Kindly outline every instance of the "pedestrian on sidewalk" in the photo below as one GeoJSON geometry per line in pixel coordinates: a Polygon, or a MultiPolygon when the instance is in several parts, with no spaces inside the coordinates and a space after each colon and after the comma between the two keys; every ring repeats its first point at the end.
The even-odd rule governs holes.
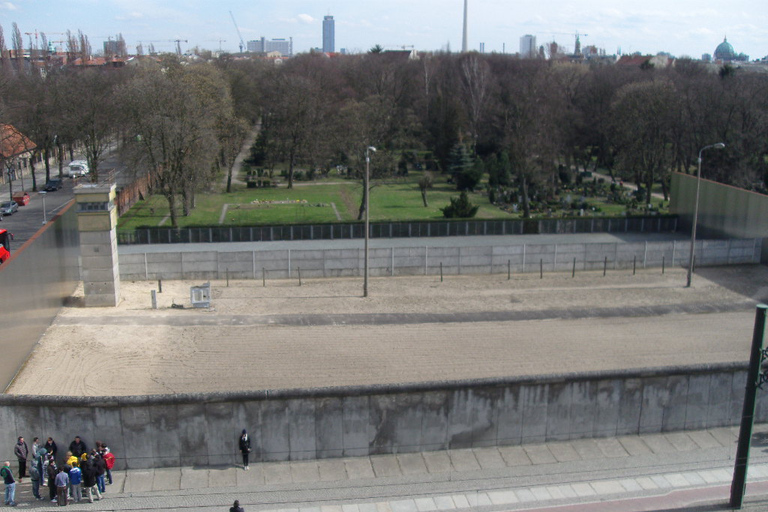
{"type": "Polygon", "coordinates": [[[56,476],[55,480],[57,495],[57,500],[58,506],[66,506],[67,504],[69,483],[69,477],[67,471],[65,471],[66,466],[61,468],[56,476]]]}
{"type": "Polygon", "coordinates": [[[5,486],[5,505],[10,506],[16,506],[15,497],[15,489],[16,483],[10,466],[10,462],[6,461],[0,470],[0,474],[3,478],[5,486]]]}
{"type": "Polygon", "coordinates": [[[56,492],[57,492],[56,488],[55,479],[58,472],[58,469],[53,455],[49,454],[47,460],[47,464],[45,472],[47,478],[47,482],[49,490],[49,498],[51,502],[56,502],[56,492]]]}
{"type": "Polygon", "coordinates": [[[57,446],[55,442],[52,437],[49,437],[46,442],[44,446],[48,454],[49,454],[55,459],[57,452],[57,446]]]}
{"type": "Polygon", "coordinates": [[[76,436],[72,442],[69,446],[69,450],[74,456],[79,458],[81,455],[88,452],[86,444],[81,440],[80,436],[76,436]]]}
{"type": "Polygon", "coordinates": [[[84,494],[86,495],[90,503],[93,503],[93,494],[95,493],[98,500],[102,500],[102,496],[99,491],[97,486],[96,473],[93,464],[92,457],[89,456],[86,460],[81,463],[81,469],[82,473],[84,494]]]}
{"type": "Polygon", "coordinates": [[[111,470],[113,469],[115,462],[115,457],[112,453],[110,449],[106,444],[102,444],[102,456],[106,465],[106,474],[107,480],[109,485],[112,485],[113,482],[111,470]]]}
{"type": "Polygon", "coordinates": [[[29,450],[27,445],[22,436],[19,436],[14,449],[14,454],[17,458],[19,466],[18,477],[18,482],[22,484],[23,479],[26,475],[27,457],[28,459],[29,450]]]}
{"type": "Polygon", "coordinates": [[[69,477],[72,497],[75,502],[80,502],[82,498],[82,490],[81,486],[82,482],[82,472],[78,466],[73,466],[69,471],[69,477]]]}
{"type": "Polygon", "coordinates": [[[232,507],[230,507],[230,512],[244,512],[244,510],[241,506],[240,508],[239,500],[235,500],[232,507]]]}
{"type": "Polygon", "coordinates": [[[242,456],[243,466],[244,470],[249,470],[249,454],[251,450],[251,443],[250,438],[247,433],[246,429],[243,429],[239,441],[239,448],[241,452],[242,456]]]}
{"type": "Polygon", "coordinates": [[[30,479],[32,483],[32,492],[34,497],[38,500],[42,499],[39,492],[41,477],[39,461],[39,457],[35,457],[29,469],[29,473],[30,479]]]}
{"type": "Polygon", "coordinates": [[[97,487],[100,493],[105,493],[105,484],[106,464],[103,458],[100,453],[95,450],[94,449],[92,454],[93,460],[93,467],[96,475],[97,487]]]}

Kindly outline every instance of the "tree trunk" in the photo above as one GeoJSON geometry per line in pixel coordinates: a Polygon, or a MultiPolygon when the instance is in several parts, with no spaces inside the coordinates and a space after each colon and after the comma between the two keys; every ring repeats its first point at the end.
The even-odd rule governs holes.
{"type": "Polygon", "coordinates": [[[171,193],[166,193],[166,198],[168,202],[171,222],[171,226],[174,228],[178,228],[178,221],[176,211],[176,198],[175,194],[171,193]]]}
{"type": "Polygon", "coordinates": [[[45,167],[46,173],[45,172],[46,180],[47,182],[50,178],[50,147],[46,146],[43,151],[43,155],[45,163],[45,167]]]}
{"type": "Polygon", "coordinates": [[[366,196],[369,192],[368,188],[364,184],[363,190],[363,194],[361,202],[359,209],[359,212],[357,220],[359,221],[364,219],[365,212],[366,196]]]}
{"type": "Polygon", "coordinates": [[[37,156],[33,153],[32,157],[30,159],[30,164],[32,183],[32,189],[33,191],[37,191],[37,185],[35,173],[35,156],[37,156]]]}
{"type": "Polygon", "coordinates": [[[421,190],[421,194],[424,206],[424,207],[428,207],[427,192],[426,188],[425,188],[421,190]]]}
{"type": "Polygon", "coordinates": [[[523,218],[530,218],[531,214],[530,209],[530,203],[528,191],[528,185],[526,177],[521,177],[521,193],[523,201],[523,218]]]}

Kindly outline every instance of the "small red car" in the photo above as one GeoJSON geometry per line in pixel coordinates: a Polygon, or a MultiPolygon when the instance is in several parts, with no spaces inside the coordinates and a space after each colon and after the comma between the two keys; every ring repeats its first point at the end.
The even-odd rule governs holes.
{"type": "Polygon", "coordinates": [[[21,191],[13,194],[12,199],[14,201],[21,207],[27,205],[30,201],[30,195],[25,191],[21,191]]]}

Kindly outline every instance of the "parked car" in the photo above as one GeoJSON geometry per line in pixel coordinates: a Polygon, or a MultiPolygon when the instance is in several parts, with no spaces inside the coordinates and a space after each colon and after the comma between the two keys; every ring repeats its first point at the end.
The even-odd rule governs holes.
{"type": "Polygon", "coordinates": [[[49,192],[59,190],[61,189],[63,185],[61,180],[59,179],[49,179],[46,183],[44,189],[45,191],[49,192]]]}
{"type": "Polygon", "coordinates": [[[0,215],[11,215],[18,211],[18,204],[14,201],[6,201],[1,203],[0,204],[0,215]]]}
{"type": "Polygon", "coordinates": [[[71,178],[86,176],[89,172],[89,168],[86,160],[73,160],[68,166],[66,173],[71,178]]]}
{"type": "Polygon", "coordinates": [[[27,205],[30,201],[30,195],[25,191],[20,191],[13,194],[12,199],[16,202],[19,207],[27,205]]]}

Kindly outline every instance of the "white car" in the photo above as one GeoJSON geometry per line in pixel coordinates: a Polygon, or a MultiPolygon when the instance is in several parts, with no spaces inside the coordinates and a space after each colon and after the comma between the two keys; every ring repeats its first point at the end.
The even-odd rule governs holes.
{"type": "Polygon", "coordinates": [[[87,175],[89,172],[89,168],[87,162],[84,160],[74,160],[68,165],[67,174],[68,176],[73,178],[87,175]]]}

